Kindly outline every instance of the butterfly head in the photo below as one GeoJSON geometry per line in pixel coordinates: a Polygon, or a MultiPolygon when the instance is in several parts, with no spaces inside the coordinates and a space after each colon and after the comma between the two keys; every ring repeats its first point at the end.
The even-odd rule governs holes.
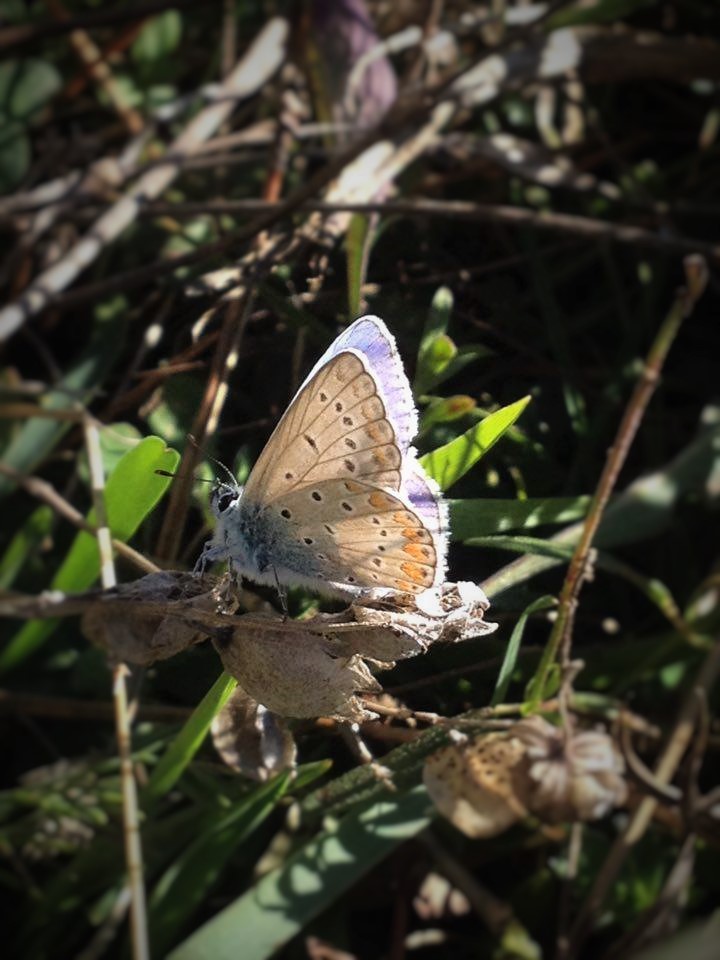
{"type": "Polygon", "coordinates": [[[242,488],[234,482],[232,483],[217,480],[213,486],[210,497],[210,506],[214,516],[218,519],[225,517],[235,509],[240,499],[242,492],[242,488]]]}

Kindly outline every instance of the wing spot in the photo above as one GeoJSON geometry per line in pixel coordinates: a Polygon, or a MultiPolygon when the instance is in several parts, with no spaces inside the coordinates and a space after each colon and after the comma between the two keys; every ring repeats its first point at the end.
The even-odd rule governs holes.
{"type": "Polygon", "coordinates": [[[286,508],[283,508],[280,512],[281,516],[286,519],[290,519],[292,515],[290,511],[286,508]]]}
{"type": "Polygon", "coordinates": [[[379,579],[379,578],[378,574],[373,573],[372,576],[372,577],[374,581],[378,581],[379,579]]]}
{"type": "Polygon", "coordinates": [[[344,460],[344,464],[347,470],[352,473],[355,472],[356,467],[352,460],[348,459],[344,460]]]}
{"type": "Polygon", "coordinates": [[[375,566],[379,567],[382,565],[382,561],[378,558],[373,558],[373,561],[372,561],[375,566]]]}
{"type": "Polygon", "coordinates": [[[338,401],[335,405],[335,409],[338,413],[342,412],[343,408],[343,404],[342,403],[338,401]]]}
{"type": "MultiPolygon", "coordinates": [[[[325,554],[319,553],[315,556],[321,561],[325,561],[327,560],[327,556],[325,554]]],[[[323,574],[317,574],[323,579],[325,579],[325,575],[323,574]]]]}
{"type": "Polygon", "coordinates": [[[314,542],[312,538],[308,537],[303,537],[303,542],[307,545],[312,545],[314,542]]]}
{"type": "Polygon", "coordinates": [[[387,530],[384,529],[380,531],[380,535],[384,537],[387,537],[387,530]]]}
{"type": "Polygon", "coordinates": [[[334,530],[330,525],[326,524],[324,525],[325,529],[329,534],[334,535],[335,531],[334,530]]]}
{"type": "Polygon", "coordinates": [[[350,576],[349,576],[346,578],[348,583],[355,583],[356,581],[354,577],[350,576]]]}
{"type": "Polygon", "coordinates": [[[344,417],[343,418],[343,423],[344,425],[352,427],[353,425],[353,421],[351,417],[347,416],[346,416],[344,417]]]}
{"type": "Polygon", "coordinates": [[[310,434],[305,434],[304,437],[305,441],[307,442],[311,449],[317,451],[317,444],[314,438],[309,435],[310,434]]]}
{"type": "Polygon", "coordinates": [[[323,402],[327,401],[328,397],[326,393],[322,392],[320,392],[319,397],[320,401],[323,402]]]}
{"type": "Polygon", "coordinates": [[[343,509],[349,512],[353,512],[353,508],[348,502],[344,501],[341,504],[341,505],[343,509]]]}
{"type": "Polygon", "coordinates": [[[350,438],[345,438],[345,445],[354,450],[357,448],[357,444],[355,441],[350,438]]]}
{"type": "Polygon", "coordinates": [[[322,501],[322,495],[317,491],[313,491],[311,494],[312,499],[316,501],[322,501]]]}
{"type": "Polygon", "coordinates": [[[285,473],[285,478],[286,480],[290,480],[294,479],[294,476],[292,472],[289,471],[285,473]]]}
{"type": "Polygon", "coordinates": [[[386,550],[386,547],[383,545],[381,544],[377,546],[378,551],[383,552],[387,551],[386,550]]]}

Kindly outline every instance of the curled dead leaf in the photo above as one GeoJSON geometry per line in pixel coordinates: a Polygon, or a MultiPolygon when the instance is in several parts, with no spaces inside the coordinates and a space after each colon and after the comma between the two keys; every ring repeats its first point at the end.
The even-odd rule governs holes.
{"type": "Polygon", "coordinates": [[[297,751],[293,737],[283,720],[247,695],[241,688],[237,687],[226,704],[213,720],[211,729],[214,746],[225,763],[242,775],[263,782],[278,773],[295,767],[297,751]]]}

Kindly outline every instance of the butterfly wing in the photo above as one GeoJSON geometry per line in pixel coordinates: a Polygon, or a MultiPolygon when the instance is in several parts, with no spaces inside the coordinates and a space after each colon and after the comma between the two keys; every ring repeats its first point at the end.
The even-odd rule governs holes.
{"type": "Polygon", "coordinates": [[[345,585],[355,588],[386,588],[411,593],[419,593],[436,583],[438,555],[433,535],[404,499],[367,483],[341,479],[330,479],[289,491],[265,508],[269,530],[280,531],[286,557],[292,564],[287,573],[307,571],[330,588],[345,585]]]}
{"type": "Polygon", "coordinates": [[[253,501],[268,504],[292,490],[303,488],[323,480],[349,478],[366,481],[384,489],[396,490],[400,488],[402,456],[393,427],[386,415],[385,404],[378,393],[376,381],[357,354],[343,351],[331,359],[303,385],[279,423],[251,472],[243,496],[253,501]]]}
{"type": "Polygon", "coordinates": [[[439,491],[423,471],[409,443],[418,425],[409,385],[393,339],[380,319],[364,316],[338,338],[309,374],[259,457],[243,491],[241,509],[247,519],[245,536],[256,534],[245,556],[257,557],[256,566],[236,563],[241,571],[256,579],[270,562],[281,582],[302,582],[315,587],[387,588],[417,593],[444,580],[447,518],[439,491]]]}

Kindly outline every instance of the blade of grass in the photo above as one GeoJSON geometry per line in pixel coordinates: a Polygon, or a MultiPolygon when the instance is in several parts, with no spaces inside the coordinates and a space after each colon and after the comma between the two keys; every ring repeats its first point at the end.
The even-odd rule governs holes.
{"type": "Polygon", "coordinates": [[[200,702],[155,768],[143,792],[143,803],[152,804],[165,795],[176,783],[201,746],[210,728],[213,719],[227,701],[237,685],[236,680],[223,672],[200,702]]]}
{"type": "Polygon", "coordinates": [[[423,787],[417,787],[406,794],[376,803],[361,812],[347,814],[336,829],[326,830],[295,853],[279,868],[263,876],[250,890],[196,931],[169,955],[169,960],[196,960],[200,957],[211,957],[215,960],[235,960],[241,942],[243,960],[264,960],[304,929],[311,920],[328,907],[400,844],[415,836],[431,822],[433,815],[429,799],[423,787]]]}
{"type": "Polygon", "coordinates": [[[527,606],[518,619],[513,629],[490,703],[492,707],[504,702],[512,677],[525,628],[529,617],[534,613],[549,609],[555,606],[557,602],[555,597],[548,595],[539,598],[527,606]]]}

